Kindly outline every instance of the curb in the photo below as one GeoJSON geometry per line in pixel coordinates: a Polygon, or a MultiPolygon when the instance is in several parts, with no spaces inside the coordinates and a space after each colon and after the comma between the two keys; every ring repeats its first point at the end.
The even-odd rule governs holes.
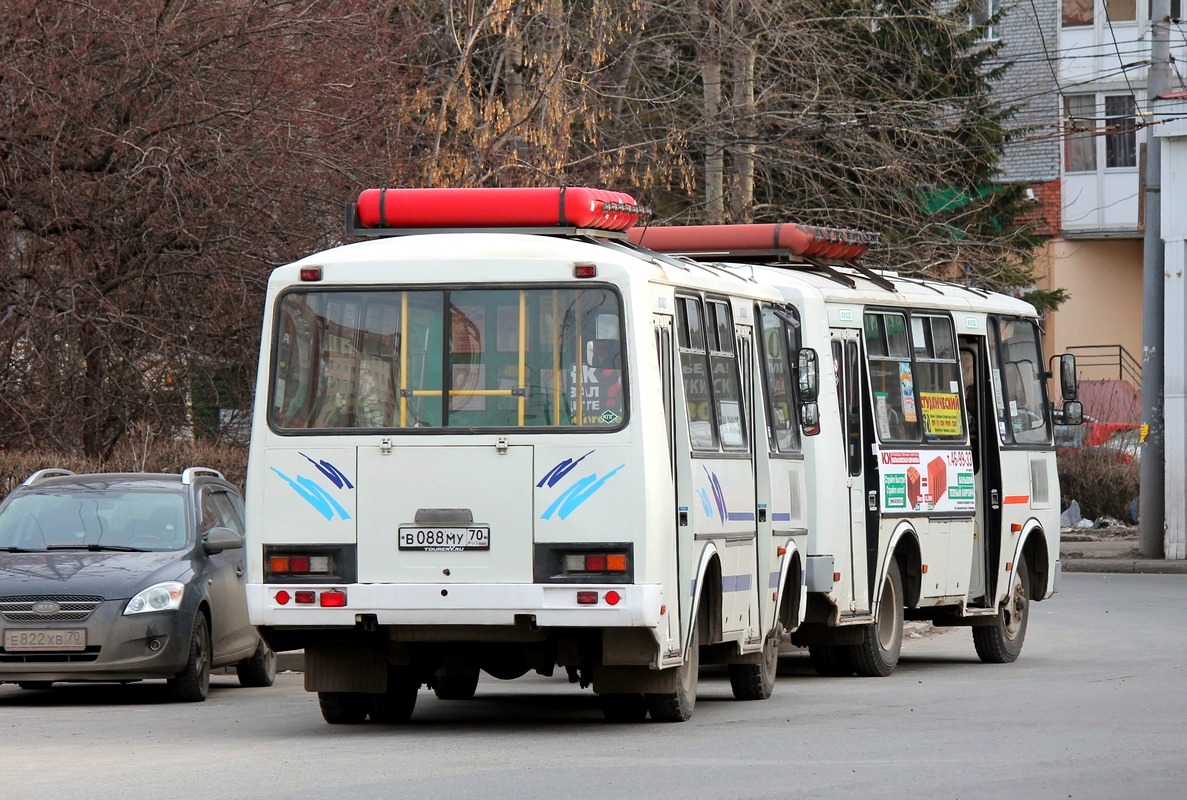
{"type": "Polygon", "coordinates": [[[304,672],[304,652],[300,650],[296,651],[288,651],[275,654],[277,658],[276,669],[278,673],[287,671],[296,672],[304,672]]]}
{"type": "Polygon", "coordinates": [[[1080,558],[1062,560],[1062,572],[1095,573],[1160,574],[1187,574],[1187,561],[1177,560],[1143,559],[1080,558]]]}

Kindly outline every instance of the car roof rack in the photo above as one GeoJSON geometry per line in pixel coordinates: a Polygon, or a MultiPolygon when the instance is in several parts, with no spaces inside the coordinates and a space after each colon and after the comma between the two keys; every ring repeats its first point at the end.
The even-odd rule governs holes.
{"type": "Polygon", "coordinates": [[[190,467],[185,470],[182,475],[182,484],[187,485],[193,483],[195,477],[202,474],[206,474],[214,476],[220,480],[225,480],[224,475],[220,472],[211,468],[199,467],[190,467]]]}
{"type": "Polygon", "coordinates": [[[71,476],[77,474],[70,470],[58,468],[45,468],[35,472],[26,479],[21,486],[27,486],[32,485],[46,478],[56,476],[71,476]]]}

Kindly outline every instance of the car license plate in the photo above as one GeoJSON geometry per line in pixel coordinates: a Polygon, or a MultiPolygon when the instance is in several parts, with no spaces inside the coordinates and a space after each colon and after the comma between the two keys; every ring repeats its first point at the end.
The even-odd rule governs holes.
{"type": "Polygon", "coordinates": [[[398,546],[400,550],[433,551],[451,551],[490,550],[490,526],[469,526],[467,527],[445,527],[437,528],[415,527],[400,527],[398,533],[398,546]]]}
{"type": "Polygon", "coordinates": [[[10,652],[33,651],[80,651],[86,648],[86,629],[7,629],[4,634],[4,649],[10,652]]]}

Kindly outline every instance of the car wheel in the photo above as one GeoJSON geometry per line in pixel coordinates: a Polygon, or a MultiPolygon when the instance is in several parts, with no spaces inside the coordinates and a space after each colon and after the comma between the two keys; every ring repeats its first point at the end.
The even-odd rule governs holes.
{"type": "Polygon", "coordinates": [[[210,634],[205,616],[199,611],[195,616],[192,629],[188,661],[182,671],[168,681],[169,692],[173,699],[183,702],[201,702],[206,699],[209,689],[211,662],[210,634]]]}
{"type": "Polygon", "coordinates": [[[236,664],[236,671],[241,687],[267,687],[273,685],[276,673],[276,654],[261,637],[255,652],[252,656],[236,664]]]}

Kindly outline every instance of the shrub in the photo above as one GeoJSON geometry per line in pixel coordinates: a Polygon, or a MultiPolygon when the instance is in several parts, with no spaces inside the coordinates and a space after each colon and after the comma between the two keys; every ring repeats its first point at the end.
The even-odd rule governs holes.
{"type": "Polygon", "coordinates": [[[107,460],[91,458],[75,452],[0,450],[0,500],[36,470],[52,467],[67,469],[76,472],[150,472],[179,473],[188,467],[197,466],[208,467],[219,471],[232,483],[243,489],[246,474],[247,447],[184,439],[155,434],[145,427],[138,427],[123,439],[107,460]]]}
{"type": "Polygon", "coordinates": [[[1060,484],[1062,508],[1066,509],[1074,499],[1079,503],[1083,517],[1087,519],[1095,519],[1105,516],[1132,523],[1133,501],[1138,497],[1140,464],[1137,460],[1127,459],[1115,450],[1101,447],[1086,447],[1059,451],[1057,463],[1060,484]]]}

